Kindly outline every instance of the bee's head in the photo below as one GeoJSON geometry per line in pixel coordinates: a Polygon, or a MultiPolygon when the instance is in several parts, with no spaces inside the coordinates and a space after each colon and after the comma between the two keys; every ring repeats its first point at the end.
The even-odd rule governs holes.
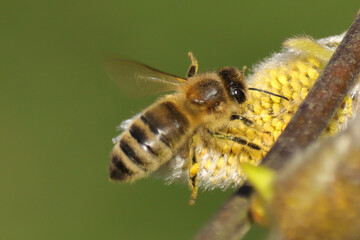
{"type": "Polygon", "coordinates": [[[194,105],[204,108],[209,112],[216,112],[222,104],[235,103],[236,105],[244,103],[246,100],[247,93],[247,89],[246,85],[244,81],[244,73],[245,67],[241,72],[237,68],[231,67],[226,67],[221,69],[216,73],[207,73],[198,75],[188,80],[194,82],[188,86],[190,86],[186,91],[186,96],[189,101],[194,105]]]}
{"type": "Polygon", "coordinates": [[[245,102],[247,94],[246,95],[247,90],[246,83],[245,85],[244,78],[245,80],[244,73],[244,72],[246,68],[245,66],[242,71],[240,71],[236,68],[232,67],[224,67],[226,68],[221,68],[218,73],[221,79],[230,98],[238,104],[241,104],[245,102]]]}
{"type": "Polygon", "coordinates": [[[185,93],[187,101],[186,105],[189,112],[195,116],[201,116],[201,120],[206,127],[210,129],[214,129],[222,127],[228,122],[232,114],[238,107],[241,104],[246,100],[246,87],[243,81],[243,74],[235,68],[222,68],[218,73],[208,73],[200,74],[188,79],[188,84],[185,85],[184,93],[185,93]]]}

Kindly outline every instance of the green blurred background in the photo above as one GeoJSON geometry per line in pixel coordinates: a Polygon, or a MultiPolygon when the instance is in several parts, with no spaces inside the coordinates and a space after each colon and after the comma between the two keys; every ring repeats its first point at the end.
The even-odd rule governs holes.
{"type": "MultiPolygon", "coordinates": [[[[200,71],[212,70],[222,66],[250,66],[280,48],[281,43],[285,38],[300,34],[308,34],[317,38],[338,34],[348,28],[359,6],[359,1],[326,1],[322,0],[284,1],[125,1],[118,0],[88,1],[51,1],[47,0],[17,1],[7,1],[1,2],[0,15],[0,210],[0,239],[190,239],[224,202],[233,191],[201,192],[195,206],[188,206],[189,192],[186,185],[165,185],[163,180],[149,178],[130,185],[113,184],[108,181],[107,167],[112,146],[111,138],[117,135],[115,128],[122,120],[130,117],[148,105],[156,97],[134,98],[126,97],[121,89],[106,76],[102,63],[104,59],[115,56],[137,60],[167,72],[183,76],[190,64],[186,54],[191,49],[200,62],[200,71]]],[[[264,233],[258,228],[251,230],[246,239],[264,239],[264,233]]]]}

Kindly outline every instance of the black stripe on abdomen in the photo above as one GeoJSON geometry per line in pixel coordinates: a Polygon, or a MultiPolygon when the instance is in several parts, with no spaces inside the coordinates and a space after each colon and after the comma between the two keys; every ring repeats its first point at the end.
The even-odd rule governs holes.
{"type": "Polygon", "coordinates": [[[146,164],[147,166],[147,163],[141,160],[141,159],[135,152],[131,146],[127,143],[126,139],[121,139],[119,144],[121,149],[123,152],[132,162],[138,166],[143,168],[145,172],[146,170],[147,172],[146,164]]]}
{"type": "Polygon", "coordinates": [[[173,102],[162,102],[162,103],[155,105],[144,113],[140,118],[149,128],[151,132],[155,134],[159,140],[169,147],[172,148],[183,134],[185,134],[189,127],[189,121],[187,118],[178,108],[173,102]]]}
{"type": "Polygon", "coordinates": [[[144,129],[140,129],[142,128],[138,126],[133,124],[130,128],[129,131],[131,135],[141,146],[144,150],[150,153],[155,157],[156,157],[159,155],[158,151],[151,146],[151,140],[149,140],[144,131],[144,129]]]}
{"type": "Polygon", "coordinates": [[[148,119],[143,116],[140,117],[140,118],[142,121],[144,123],[148,126],[150,130],[153,134],[158,135],[159,133],[159,131],[150,123],[148,119]]]}
{"type": "Polygon", "coordinates": [[[109,168],[109,174],[111,179],[116,180],[124,180],[129,176],[133,174],[133,171],[129,170],[124,164],[122,159],[117,155],[113,154],[112,157],[111,162],[109,168]]]}

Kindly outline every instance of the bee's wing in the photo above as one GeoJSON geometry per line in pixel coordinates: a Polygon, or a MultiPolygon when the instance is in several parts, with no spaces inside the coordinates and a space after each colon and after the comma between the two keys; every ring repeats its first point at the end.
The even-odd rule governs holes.
{"type": "Polygon", "coordinates": [[[112,80],[119,84],[125,91],[132,95],[145,95],[151,93],[157,93],[165,91],[172,91],[176,89],[181,84],[186,81],[186,79],[162,72],[146,65],[134,61],[114,59],[115,60],[109,60],[105,62],[105,66],[108,74],[112,80]]]}

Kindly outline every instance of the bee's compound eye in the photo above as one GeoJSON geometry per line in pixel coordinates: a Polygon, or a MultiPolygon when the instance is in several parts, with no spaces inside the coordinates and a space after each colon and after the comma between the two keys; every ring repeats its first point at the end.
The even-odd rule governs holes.
{"type": "Polygon", "coordinates": [[[236,102],[240,104],[246,101],[246,86],[244,82],[244,76],[238,69],[230,67],[226,67],[228,68],[224,68],[220,69],[219,73],[218,73],[222,80],[225,86],[228,93],[236,102]]]}

